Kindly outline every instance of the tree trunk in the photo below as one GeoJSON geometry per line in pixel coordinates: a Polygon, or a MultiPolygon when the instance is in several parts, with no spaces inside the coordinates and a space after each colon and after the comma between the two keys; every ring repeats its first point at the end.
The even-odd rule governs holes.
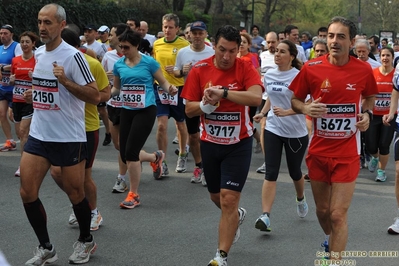
{"type": "Polygon", "coordinates": [[[206,0],[204,11],[203,13],[206,14],[208,14],[211,6],[212,0],[206,0]]]}
{"type": "Polygon", "coordinates": [[[185,0],[173,0],[173,11],[183,11],[185,4],[185,0]]]}
{"type": "Polygon", "coordinates": [[[222,14],[223,12],[224,7],[224,3],[223,0],[216,0],[215,11],[216,14],[222,14]]]}

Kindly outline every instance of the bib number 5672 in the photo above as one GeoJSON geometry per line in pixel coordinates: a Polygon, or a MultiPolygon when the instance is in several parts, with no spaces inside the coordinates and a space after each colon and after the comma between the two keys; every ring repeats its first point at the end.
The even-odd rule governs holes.
{"type": "Polygon", "coordinates": [[[336,119],[330,118],[332,119],[321,118],[321,129],[325,130],[327,129],[332,131],[335,130],[348,130],[352,129],[350,127],[351,120],[350,119],[334,118],[336,119]]]}

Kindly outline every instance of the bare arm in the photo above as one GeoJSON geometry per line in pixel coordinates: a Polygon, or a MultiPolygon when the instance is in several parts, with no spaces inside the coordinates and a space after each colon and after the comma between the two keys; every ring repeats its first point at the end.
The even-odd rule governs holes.
{"type": "MultiPolygon", "coordinates": [[[[254,85],[250,87],[245,91],[229,90],[226,99],[233,102],[241,105],[250,106],[259,106],[261,102],[262,98],[262,87],[259,85],[254,85]]],[[[224,91],[221,86],[214,86],[209,88],[204,91],[204,97],[207,102],[213,105],[220,101],[223,97],[224,91]]]]}
{"type": "Polygon", "coordinates": [[[110,98],[110,93],[111,89],[109,84],[108,86],[104,88],[104,89],[99,92],[100,94],[100,102],[105,102],[109,100],[110,98]]]}
{"type": "Polygon", "coordinates": [[[202,115],[204,112],[201,110],[200,105],[200,101],[192,101],[186,100],[186,104],[185,111],[188,117],[191,118],[193,117],[202,115]]]}
{"type": "Polygon", "coordinates": [[[170,84],[165,78],[162,73],[161,69],[159,69],[154,73],[154,77],[158,82],[160,86],[163,90],[167,92],[171,95],[173,96],[177,94],[178,93],[178,89],[173,85],[170,84]]]}
{"type": "Polygon", "coordinates": [[[390,125],[389,121],[390,122],[393,119],[396,112],[398,108],[399,92],[395,89],[392,90],[391,98],[390,109],[389,114],[383,116],[383,123],[386,125],[390,125]]]}

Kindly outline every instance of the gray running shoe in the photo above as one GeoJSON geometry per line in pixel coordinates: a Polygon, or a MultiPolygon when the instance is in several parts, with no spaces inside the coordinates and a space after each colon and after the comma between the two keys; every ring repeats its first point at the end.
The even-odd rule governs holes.
{"type": "Polygon", "coordinates": [[[85,243],[78,241],[75,242],[73,246],[74,250],[73,254],[69,257],[69,263],[72,264],[81,264],[86,263],[90,260],[90,255],[94,253],[97,247],[96,242],[95,244],[94,240],[91,242],[85,242],[85,243]]]}
{"type": "Polygon", "coordinates": [[[183,156],[178,156],[177,165],[175,171],[175,172],[179,173],[183,173],[186,172],[186,166],[188,155],[188,153],[187,153],[183,156]]]}
{"type": "Polygon", "coordinates": [[[157,159],[156,162],[151,162],[150,164],[153,170],[153,175],[154,179],[158,180],[162,178],[164,171],[163,166],[165,155],[163,151],[161,150],[159,150],[155,152],[154,153],[157,159]]]}
{"type": "Polygon", "coordinates": [[[121,193],[125,192],[128,188],[125,180],[124,180],[119,177],[117,177],[116,180],[114,187],[113,185],[113,189],[112,193],[121,193]]]}
{"type": "Polygon", "coordinates": [[[255,227],[255,228],[260,230],[261,231],[265,231],[269,232],[271,231],[270,224],[270,220],[267,214],[263,214],[256,220],[255,227]]]}
{"type": "Polygon", "coordinates": [[[55,250],[54,246],[53,244],[52,250],[45,249],[42,247],[36,247],[36,248],[33,253],[34,257],[26,262],[25,265],[32,266],[41,266],[43,265],[52,263],[58,260],[58,257],[55,250]]]}
{"type": "Polygon", "coordinates": [[[296,198],[297,208],[297,213],[300,218],[303,218],[307,215],[308,211],[308,205],[306,201],[306,198],[305,195],[302,201],[298,201],[296,198]]]}

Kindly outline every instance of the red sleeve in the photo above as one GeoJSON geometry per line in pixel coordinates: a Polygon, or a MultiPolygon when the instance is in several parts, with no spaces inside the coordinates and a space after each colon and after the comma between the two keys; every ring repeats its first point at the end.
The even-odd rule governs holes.
{"type": "Polygon", "coordinates": [[[12,59],[11,66],[11,74],[15,74],[16,70],[17,61],[17,57],[15,57],[12,59]]]}
{"type": "Polygon", "coordinates": [[[199,75],[198,68],[193,68],[189,73],[186,80],[180,97],[190,101],[201,101],[201,100],[203,96],[203,92],[200,85],[199,75]]]}
{"type": "Polygon", "coordinates": [[[308,82],[306,77],[307,71],[306,65],[305,65],[296,76],[289,86],[289,88],[294,94],[296,98],[301,99],[306,99],[307,95],[310,94],[310,91],[308,82]]]}

